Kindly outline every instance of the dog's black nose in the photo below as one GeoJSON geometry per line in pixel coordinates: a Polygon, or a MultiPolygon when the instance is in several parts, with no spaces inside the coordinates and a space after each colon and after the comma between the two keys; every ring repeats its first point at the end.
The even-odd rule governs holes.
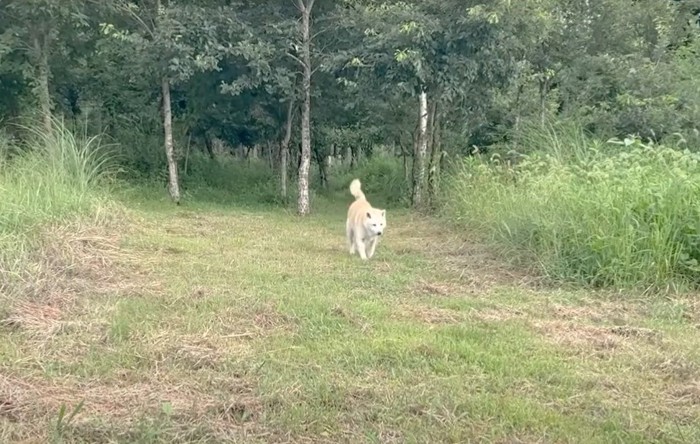
{"type": "Polygon", "coordinates": [[[382,234],[381,230],[380,232],[377,233],[380,237],[382,234]]]}

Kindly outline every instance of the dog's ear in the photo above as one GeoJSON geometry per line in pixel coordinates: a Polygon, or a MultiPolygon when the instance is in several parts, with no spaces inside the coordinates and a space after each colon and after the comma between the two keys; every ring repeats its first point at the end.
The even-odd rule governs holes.
{"type": "Polygon", "coordinates": [[[371,215],[370,212],[367,212],[366,214],[368,219],[371,219],[371,215]]]}
{"type": "Polygon", "coordinates": [[[384,209],[381,214],[383,218],[384,218],[386,214],[386,210],[384,209]]]}

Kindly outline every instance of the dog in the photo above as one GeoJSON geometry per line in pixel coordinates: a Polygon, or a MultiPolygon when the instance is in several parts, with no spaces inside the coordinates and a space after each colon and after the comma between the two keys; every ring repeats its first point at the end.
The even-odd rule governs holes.
{"type": "Polygon", "coordinates": [[[361,188],[361,183],[359,179],[354,179],[349,186],[350,193],[355,197],[355,201],[349,206],[347,215],[346,226],[346,233],[349,252],[352,255],[357,252],[362,260],[367,260],[373,256],[380,237],[386,230],[386,210],[372,207],[361,188]]]}

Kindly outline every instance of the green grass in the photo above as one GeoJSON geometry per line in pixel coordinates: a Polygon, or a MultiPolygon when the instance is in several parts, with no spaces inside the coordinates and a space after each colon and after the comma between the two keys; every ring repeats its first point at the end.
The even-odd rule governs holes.
{"type": "Polygon", "coordinates": [[[700,196],[700,155],[663,146],[648,146],[632,139],[622,146],[590,140],[577,131],[552,129],[526,138],[522,149],[529,152],[513,165],[497,159],[493,162],[472,157],[461,163],[450,178],[445,199],[448,215],[460,224],[484,234],[509,250],[509,254],[531,261],[552,278],[597,286],[625,288],[682,289],[696,286],[700,281],[700,250],[697,200],[700,196]]]}
{"type": "Polygon", "coordinates": [[[111,226],[114,230],[120,221],[121,211],[109,196],[108,182],[114,166],[110,152],[101,143],[99,137],[82,137],[74,134],[59,122],[55,120],[53,132],[46,133],[34,127],[21,128],[25,138],[22,147],[0,141],[0,315],[17,300],[29,296],[49,301],[53,294],[60,293],[58,286],[63,285],[61,277],[70,277],[78,262],[90,261],[88,253],[94,240],[95,229],[111,226]]]}
{"type": "Polygon", "coordinates": [[[123,228],[118,241],[109,233],[88,252],[93,260],[78,264],[69,282],[89,271],[83,285],[63,288],[49,309],[44,301],[18,302],[8,309],[0,355],[0,442],[45,438],[65,442],[584,442],[693,442],[700,439],[697,381],[700,376],[700,344],[694,329],[700,317],[699,305],[691,299],[637,301],[629,296],[536,288],[517,270],[505,266],[485,248],[463,239],[434,220],[389,207],[389,229],[373,261],[363,262],[346,254],[343,236],[344,212],[350,196],[335,202],[318,199],[315,213],[306,220],[276,208],[193,202],[178,208],[140,192],[138,200],[123,192],[133,224],[123,228]],[[57,428],[56,421],[61,404],[68,413],[83,399],[85,404],[70,422],[57,428]]]}
{"type": "Polygon", "coordinates": [[[108,201],[101,181],[109,171],[109,158],[98,137],[78,137],[59,123],[54,121],[55,129],[50,135],[31,127],[23,128],[29,138],[25,147],[19,147],[19,153],[8,159],[6,153],[0,151],[0,240],[0,261],[14,261],[31,247],[32,241],[36,239],[38,230],[52,224],[61,224],[79,217],[97,217],[108,201]]]}
{"type": "MultiPolygon", "coordinates": [[[[314,193],[314,214],[303,219],[264,196],[274,194],[274,177],[238,163],[211,165],[211,183],[192,183],[182,207],[174,207],[162,188],[147,184],[106,188],[97,140],[82,140],[60,130],[2,168],[0,183],[9,198],[3,201],[3,280],[0,324],[0,442],[165,442],[641,442],[694,442],[700,440],[700,341],[695,333],[700,319],[700,307],[693,297],[667,298],[575,290],[566,291],[537,286],[538,278],[512,266],[475,240],[448,229],[443,221],[414,215],[401,207],[402,173],[397,164],[377,158],[353,173],[337,170],[328,190],[314,193]],[[361,177],[372,203],[388,207],[388,231],[372,261],[364,262],[347,254],[343,236],[349,176],[361,177]]],[[[641,184],[666,184],[651,173],[641,184]]],[[[652,173],[665,152],[647,162],[652,173]]],[[[483,205],[481,216],[499,208],[483,205]]]]}

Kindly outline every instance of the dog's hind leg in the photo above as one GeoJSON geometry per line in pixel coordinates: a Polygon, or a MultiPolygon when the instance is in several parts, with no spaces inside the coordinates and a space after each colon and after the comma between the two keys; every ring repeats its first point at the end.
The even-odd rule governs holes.
{"type": "Polygon", "coordinates": [[[346,226],[346,237],[348,250],[350,255],[353,255],[355,252],[354,234],[352,229],[349,223],[347,223],[346,226]]]}
{"type": "Polygon", "coordinates": [[[348,244],[348,251],[349,251],[351,255],[356,253],[355,252],[355,234],[352,228],[352,224],[351,226],[349,220],[345,222],[345,237],[348,244]]]}

